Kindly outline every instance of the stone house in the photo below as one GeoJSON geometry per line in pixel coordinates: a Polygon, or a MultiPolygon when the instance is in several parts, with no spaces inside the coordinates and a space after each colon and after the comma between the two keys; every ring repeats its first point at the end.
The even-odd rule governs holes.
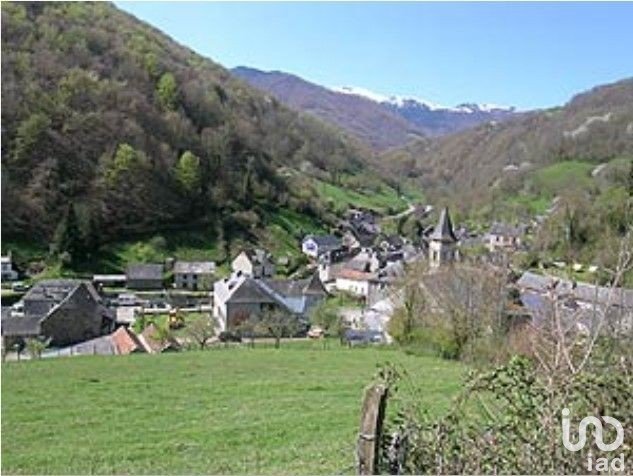
{"type": "Polygon", "coordinates": [[[164,268],[162,264],[132,264],[127,267],[126,276],[127,288],[137,290],[161,290],[164,288],[163,281],[163,276],[164,268]]]}
{"type": "Polygon", "coordinates": [[[90,282],[75,280],[46,280],[38,283],[30,289],[23,299],[24,309],[24,316],[8,316],[2,320],[2,336],[8,340],[19,341],[29,337],[41,337],[45,339],[50,339],[50,346],[66,346],[81,342],[110,333],[114,327],[114,316],[103,304],[101,298],[90,282]]]}
{"type": "Polygon", "coordinates": [[[273,262],[272,255],[263,249],[246,249],[238,254],[231,264],[232,270],[254,278],[263,278],[272,277],[275,273],[275,266],[273,262]]]}
{"type": "Polygon", "coordinates": [[[207,290],[212,288],[213,282],[213,278],[215,274],[215,263],[210,261],[204,262],[196,262],[176,261],[173,269],[174,287],[181,289],[200,290],[207,290]]]}
{"type": "Polygon", "coordinates": [[[521,245],[522,241],[523,230],[521,227],[517,227],[502,223],[494,223],[485,238],[487,248],[492,252],[499,251],[510,251],[518,249],[521,245]]]}
{"type": "Polygon", "coordinates": [[[301,319],[306,319],[310,310],[325,298],[327,293],[316,273],[310,278],[301,280],[288,280],[256,279],[242,273],[238,272],[227,278],[217,281],[214,285],[214,301],[213,314],[218,321],[222,330],[234,329],[242,322],[254,314],[258,314],[275,309],[280,309],[301,319]]]}

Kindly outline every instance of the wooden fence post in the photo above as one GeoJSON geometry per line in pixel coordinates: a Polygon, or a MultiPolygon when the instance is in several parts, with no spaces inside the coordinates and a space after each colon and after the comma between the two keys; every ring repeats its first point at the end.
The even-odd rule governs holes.
{"type": "Polygon", "coordinates": [[[370,387],[366,390],[361,413],[360,430],[357,443],[357,473],[360,475],[371,475],[378,474],[378,468],[380,457],[380,441],[387,399],[388,389],[384,384],[377,384],[370,387]]]}

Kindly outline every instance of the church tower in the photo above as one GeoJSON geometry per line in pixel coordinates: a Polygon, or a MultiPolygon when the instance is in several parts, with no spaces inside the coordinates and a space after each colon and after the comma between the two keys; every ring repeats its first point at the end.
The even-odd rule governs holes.
{"type": "Polygon", "coordinates": [[[440,215],[439,221],[434,230],[429,237],[429,260],[431,268],[436,268],[454,262],[457,258],[457,239],[454,233],[450,216],[447,208],[444,208],[440,215]]]}

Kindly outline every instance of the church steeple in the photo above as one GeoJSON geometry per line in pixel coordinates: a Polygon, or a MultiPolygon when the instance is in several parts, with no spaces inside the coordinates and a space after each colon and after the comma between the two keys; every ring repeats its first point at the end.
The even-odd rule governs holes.
{"type": "Polygon", "coordinates": [[[453,226],[447,206],[440,213],[439,220],[434,230],[429,237],[429,259],[431,268],[437,268],[443,265],[455,261],[457,257],[457,253],[456,246],[458,241],[454,233],[453,226]]]}

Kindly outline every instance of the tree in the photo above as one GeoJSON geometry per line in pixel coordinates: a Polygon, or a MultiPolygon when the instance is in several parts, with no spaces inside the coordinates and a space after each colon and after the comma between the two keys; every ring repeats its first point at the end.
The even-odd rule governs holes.
{"type": "Polygon", "coordinates": [[[310,316],[310,320],[313,325],[321,327],[326,335],[330,336],[335,335],[340,337],[343,331],[343,321],[337,310],[333,308],[328,302],[324,300],[317,306],[312,309],[310,316]]]}
{"type": "Polygon", "coordinates": [[[185,334],[199,346],[200,350],[203,350],[211,339],[216,336],[218,325],[217,321],[212,315],[206,318],[197,319],[186,325],[185,334]]]}
{"type": "Polygon", "coordinates": [[[55,254],[60,255],[67,253],[70,257],[69,261],[71,262],[81,254],[83,241],[74,207],[72,203],[70,203],[62,219],[56,228],[53,240],[53,250],[55,254]]]}
{"type": "Polygon", "coordinates": [[[187,193],[192,194],[198,190],[201,182],[201,175],[200,158],[189,151],[185,151],[181,156],[176,166],[176,177],[181,186],[187,193]]]}
{"type": "Polygon", "coordinates": [[[140,164],[140,157],[138,152],[130,145],[126,143],[123,143],[118,146],[112,162],[106,173],[106,178],[111,185],[115,183],[121,176],[128,174],[140,164]]]}
{"type": "Polygon", "coordinates": [[[297,333],[299,329],[299,322],[298,317],[280,309],[277,308],[265,311],[260,316],[256,317],[256,324],[255,326],[259,331],[267,334],[275,340],[275,348],[279,348],[280,344],[281,338],[285,336],[291,336],[297,333]]]}
{"type": "Polygon", "coordinates": [[[34,338],[30,338],[25,340],[25,346],[29,354],[32,359],[37,359],[41,358],[42,353],[48,345],[49,341],[44,341],[34,338]]]}
{"type": "Polygon", "coordinates": [[[159,102],[164,109],[169,110],[174,110],[176,107],[178,99],[178,88],[176,80],[172,73],[167,72],[163,74],[159,80],[157,87],[157,91],[159,102]]]}

